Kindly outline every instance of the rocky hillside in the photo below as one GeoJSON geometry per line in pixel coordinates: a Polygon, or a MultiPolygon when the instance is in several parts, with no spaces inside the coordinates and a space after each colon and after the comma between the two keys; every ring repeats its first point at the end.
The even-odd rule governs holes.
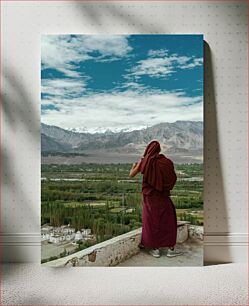
{"type": "Polygon", "coordinates": [[[141,154],[144,150],[145,146],[153,139],[156,139],[160,142],[162,149],[172,153],[196,152],[200,153],[203,147],[203,121],[177,121],[173,123],[162,123],[146,128],[139,130],[135,130],[127,132],[119,132],[115,133],[110,131],[102,133],[80,133],[63,129],[59,127],[47,125],[43,123],[41,125],[41,136],[42,152],[87,152],[99,150],[105,152],[133,154],[136,153],[141,154]]]}

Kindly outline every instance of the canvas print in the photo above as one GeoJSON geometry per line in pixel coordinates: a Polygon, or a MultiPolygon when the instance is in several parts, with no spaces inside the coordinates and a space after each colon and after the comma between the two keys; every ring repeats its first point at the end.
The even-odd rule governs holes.
{"type": "Polygon", "coordinates": [[[203,266],[203,86],[203,34],[153,35],[120,35],[50,34],[41,36],[41,265],[53,267],[130,266],[203,266]]]}

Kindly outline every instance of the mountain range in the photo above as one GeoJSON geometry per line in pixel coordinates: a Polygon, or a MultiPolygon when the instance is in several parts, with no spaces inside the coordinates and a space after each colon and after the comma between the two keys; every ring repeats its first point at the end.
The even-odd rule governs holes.
{"type": "Polygon", "coordinates": [[[160,142],[162,150],[172,154],[181,154],[202,155],[203,145],[203,121],[177,121],[172,123],[165,122],[141,129],[130,131],[125,131],[115,132],[109,131],[97,133],[81,132],[76,132],[71,130],[67,130],[56,126],[41,123],[41,148],[42,154],[49,152],[67,153],[71,152],[76,153],[103,152],[107,154],[109,153],[136,154],[142,154],[146,146],[151,140],[156,139],[160,142]]]}

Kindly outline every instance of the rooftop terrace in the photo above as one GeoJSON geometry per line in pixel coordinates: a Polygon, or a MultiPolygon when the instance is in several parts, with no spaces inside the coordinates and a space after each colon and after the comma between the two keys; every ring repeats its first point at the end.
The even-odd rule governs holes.
{"type": "Polygon", "coordinates": [[[182,255],[170,258],[163,253],[160,258],[155,258],[149,254],[147,250],[142,250],[137,254],[128,259],[121,263],[117,266],[154,266],[162,267],[175,266],[173,267],[180,266],[203,266],[203,244],[195,242],[188,240],[183,243],[178,243],[174,248],[180,251],[184,251],[182,255]]]}

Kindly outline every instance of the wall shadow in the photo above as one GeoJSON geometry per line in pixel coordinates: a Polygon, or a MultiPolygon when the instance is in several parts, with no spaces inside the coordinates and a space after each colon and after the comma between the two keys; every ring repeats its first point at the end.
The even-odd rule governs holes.
{"type": "MultiPolygon", "coordinates": [[[[224,180],[221,162],[221,158],[217,112],[217,105],[214,80],[214,76],[212,58],[212,52],[210,47],[206,41],[204,41],[204,265],[223,263],[225,262],[216,262],[210,263],[206,261],[208,247],[209,248],[215,249],[215,246],[207,243],[205,247],[205,236],[213,237],[223,235],[225,236],[228,231],[228,226],[226,200],[224,188],[224,180]],[[219,227],[222,223],[222,233],[219,227]],[[222,216],[217,214],[218,210],[222,216]],[[215,227],[211,225],[215,222],[215,227]]],[[[230,262],[231,256],[229,245],[226,245],[226,258],[228,258],[228,263],[230,262]]]]}
{"type": "MultiPolygon", "coordinates": [[[[204,149],[204,169],[205,173],[204,178],[204,199],[205,205],[204,218],[204,229],[211,217],[208,209],[212,207],[212,213],[219,205],[219,211],[223,212],[223,218],[221,221],[215,214],[211,218],[219,223],[222,221],[222,229],[224,233],[228,232],[227,212],[222,170],[220,159],[221,159],[219,145],[216,103],[213,69],[212,66],[212,53],[208,44],[205,41],[204,46],[204,86],[204,149]],[[211,202],[210,197],[211,194],[216,196],[211,198],[215,203],[211,202]],[[215,179],[212,177],[215,171],[215,179]]],[[[37,121],[38,123],[37,113],[34,107],[34,102],[30,99],[28,94],[20,80],[11,69],[5,69],[5,75],[6,79],[11,81],[12,91],[16,92],[18,96],[18,101],[11,97],[3,94],[1,95],[3,117],[12,124],[11,129],[18,133],[19,129],[23,128],[32,142],[36,142],[39,139],[37,121]],[[12,107],[15,107],[15,112],[12,112],[12,107]],[[30,110],[28,112],[24,111],[26,109],[30,110]]],[[[163,27],[152,26],[149,22],[138,23],[137,19],[134,15],[128,14],[127,9],[121,12],[114,6],[103,7],[103,15],[107,14],[114,15],[116,19],[129,23],[132,27],[136,27],[138,33],[164,33],[168,30],[163,27]]],[[[11,155],[7,148],[1,147],[2,166],[4,163],[4,172],[9,176],[4,180],[5,188],[11,189],[15,186],[17,194],[22,194],[22,181],[15,174],[12,165],[8,158],[11,155]],[[10,177],[12,182],[11,186],[8,177],[10,177]]],[[[98,28],[103,30],[103,26],[98,24],[100,21],[98,15],[98,9],[91,6],[76,4],[78,10],[80,9],[87,17],[88,22],[94,23],[98,28]]],[[[29,209],[29,217],[33,220],[37,220],[37,209],[27,194],[23,193],[22,204],[29,209]]],[[[11,225],[6,224],[6,228],[0,232],[3,236],[5,232],[11,231],[11,225]]],[[[207,231],[207,233],[213,233],[217,232],[216,228],[207,231]]],[[[18,209],[23,209],[17,201],[18,209]]],[[[228,245],[227,256],[230,257],[228,245]]],[[[205,261],[205,245],[204,247],[204,263],[205,261]]]]}
{"type": "Polygon", "coordinates": [[[142,21],[124,6],[122,6],[122,11],[117,7],[113,3],[109,5],[101,6],[101,14],[98,5],[94,5],[89,3],[79,3],[78,4],[76,0],[75,4],[77,11],[81,11],[83,17],[87,19],[88,22],[92,25],[94,24],[96,29],[100,30],[104,34],[103,32],[104,26],[101,22],[101,15],[105,16],[111,15],[112,21],[116,19],[119,24],[123,22],[127,25],[131,27],[136,29],[136,33],[141,34],[145,33],[148,34],[159,34],[164,33],[168,30],[164,27],[160,27],[152,22],[150,23],[148,19],[142,21]]]}
{"type": "MultiPolygon", "coordinates": [[[[34,103],[30,98],[27,91],[17,77],[17,73],[12,71],[6,67],[4,75],[7,87],[11,79],[11,84],[8,91],[16,94],[9,96],[2,94],[1,98],[2,104],[2,117],[5,121],[10,123],[9,128],[12,133],[19,133],[22,129],[23,137],[34,144],[39,145],[40,129],[37,124],[40,120],[34,107],[34,103]],[[18,100],[14,98],[18,96],[18,100]]],[[[3,165],[2,169],[4,176],[3,184],[5,188],[14,188],[14,193],[21,195],[16,203],[16,208],[21,209],[20,205],[24,205],[23,209],[27,210],[27,205],[32,220],[35,220],[37,216],[36,212],[37,212],[32,200],[28,195],[23,192],[23,181],[27,182],[25,178],[25,172],[21,178],[16,174],[9,158],[9,157],[16,152],[10,152],[8,146],[5,145],[1,146],[2,165],[3,165]]],[[[11,224],[6,223],[5,231],[11,232],[11,224]]],[[[20,148],[16,147],[17,152],[20,148]]],[[[40,165],[38,165],[37,170],[39,169],[40,165]]],[[[3,133],[4,131],[4,125],[3,127],[3,133]]]]}
{"type": "MultiPolygon", "coordinates": [[[[11,148],[7,143],[3,143],[3,135],[5,135],[4,139],[6,139],[5,131],[9,131],[9,136],[16,134],[22,133],[22,137],[28,143],[35,147],[39,147],[40,137],[39,117],[34,102],[29,95],[27,90],[22,82],[22,77],[9,67],[4,67],[1,72],[1,78],[4,85],[1,89],[1,158],[1,172],[2,182],[1,205],[1,252],[0,261],[7,257],[8,249],[10,253],[13,245],[15,251],[14,258],[25,259],[25,245],[32,246],[24,242],[20,244],[13,242],[13,237],[18,232],[28,232],[28,227],[31,227],[31,234],[33,234],[35,228],[39,222],[37,211],[37,206],[34,202],[33,196],[24,189],[24,185],[31,181],[33,184],[40,183],[40,178],[36,181],[36,173],[39,173],[40,164],[35,165],[37,168],[30,164],[26,158],[23,165],[21,158],[15,159],[16,154],[22,149],[17,146],[15,148],[13,142],[11,148]],[[32,167],[34,175],[33,180],[26,176],[25,168],[32,167]],[[25,222],[26,227],[23,231],[21,228],[13,231],[13,224],[18,225],[23,223],[25,222]],[[27,219],[21,220],[19,211],[28,211],[27,219]],[[20,176],[20,168],[24,170],[20,176]],[[15,168],[19,168],[16,172],[15,168]]],[[[31,236],[36,240],[34,247],[40,242],[40,237],[31,236]]],[[[11,277],[11,274],[14,273],[14,269],[10,269],[10,273],[6,274],[5,277],[11,277]]],[[[33,153],[27,151],[27,155],[33,153]]],[[[32,190],[32,185],[29,189],[32,190]]]]}

